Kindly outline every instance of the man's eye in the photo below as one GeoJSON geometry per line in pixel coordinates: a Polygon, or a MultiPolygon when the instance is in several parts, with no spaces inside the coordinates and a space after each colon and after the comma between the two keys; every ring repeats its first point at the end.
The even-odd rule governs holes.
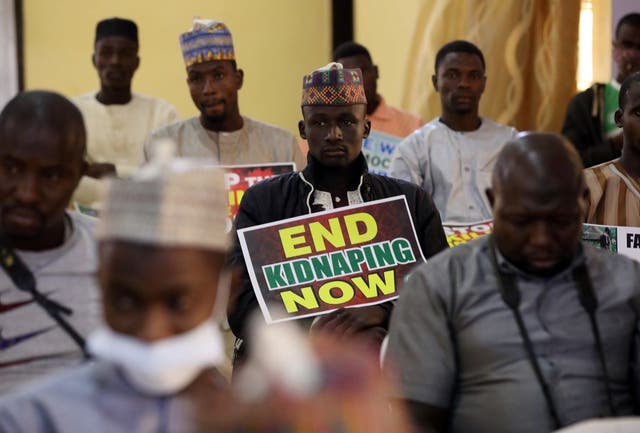
{"type": "Polygon", "coordinates": [[[171,311],[180,313],[185,312],[189,310],[191,306],[191,302],[187,296],[178,296],[170,298],[167,302],[167,308],[171,311]]]}
{"type": "Polygon", "coordinates": [[[445,77],[448,78],[453,79],[458,78],[458,73],[454,71],[449,71],[445,73],[445,77]]]}
{"type": "Polygon", "coordinates": [[[215,73],[213,76],[214,79],[218,81],[224,79],[225,75],[224,73],[215,73]]]}
{"type": "Polygon", "coordinates": [[[355,122],[352,120],[347,119],[343,119],[342,122],[343,125],[346,126],[350,126],[354,124],[355,122]]]}
{"type": "Polygon", "coordinates": [[[126,295],[121,295],[114,297],[112,301],[112,305],[115,310],[119,312],[132,312],[138,310],[140,307],[139,302],[134,297],[126,295]]]}
{"type": "Polygon", "coordinates": [[[199,83],[201,80],[202,79],[201,76],[197,75],[192,75],[194,76],[189,76],[189,82],[192,83],[199,83]]]}
{"type": "Polygon", "coordinates": [[[46,180],[51,181],[58,181],[61,179],[62,175],[61,171],[57,169],[51,169],[53,170],[48,170],[43,173],[43,176],[46,180]]]}
{"type": "Polygon", "coordinates": [[[319,127],[323,127],[326,126],[327,123],[325,121],[321,120],[317,120],[317,121],[312,122],[312,125],[319,127]]]}

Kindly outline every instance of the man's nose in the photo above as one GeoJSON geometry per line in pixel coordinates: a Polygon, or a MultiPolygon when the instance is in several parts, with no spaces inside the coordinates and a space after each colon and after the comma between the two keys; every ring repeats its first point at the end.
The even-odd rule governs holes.
{"type": "Polygon", "coordinates": [[[342,131],[340,127],[336,124],[334,124],[329,127],[326,138],[329,141],[341,141],[343,137],[342,131]]]}
{"type": "Polygon", "coordinates": [[[547,247],[551,244],[553,239],[553,235],[552,231],[547,223],[543,221],[537,221],[531,229],[529,238],[532,245],[538,247],[547,247]]]}
{"type": "Polygon", "coordinates": [[[17,181],[16,196],[17,200],[21,203],[26,204],[34,204],[39,202],[40,198],[40,185],[36,175],[26,174],[17,181]]]}
{"type": "Polygon", "coordinates": [[[136,333],[137,338],[148,343],[152,343],[175,335],[175,331],[169,313],[163,308],[159,306],[155,306],[146,310],[144,317],[136,333]]]}
{"type": "Polygon", "coordinates": [[[206,77],[205,76],[203,85],[203,89],[202,89],[204,94],[212,94],[216,92],[217,88],[215,80],[211,77],[206,77]]]}
{"type": "Polygon", "coordinates": [[[470,79],[466,74],[462,74],[458,82],[458,87],[463,88],[469,88],[470,86],[470,79]]]}
{"type": "Polygon", "coordinates": [[[108,63],[112,65],[121,63],[121,56],[117,51],[113,51],[108,57],[108,63]]]}

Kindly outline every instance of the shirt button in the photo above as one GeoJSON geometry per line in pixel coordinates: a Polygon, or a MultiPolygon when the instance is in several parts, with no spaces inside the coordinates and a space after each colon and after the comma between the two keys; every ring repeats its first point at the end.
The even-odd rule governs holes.
{"type": "Polygon", "coordinates": [[[473,205],[469,205],[468,207],[471,211],[472,209],[473,211],[474,207],[473,205]]]}
{"type": "Polygon", "coordinates": [[[470,170],[470,168],[466,166],[465,165],[464,170],[465,172],[469,172],[470,170]]]}
{"type": "Polygon", "coordinates": [[[341,202],[340,197],[335,197],[335,201],[338,202],[340,202],[340,200],[341,202]]]}

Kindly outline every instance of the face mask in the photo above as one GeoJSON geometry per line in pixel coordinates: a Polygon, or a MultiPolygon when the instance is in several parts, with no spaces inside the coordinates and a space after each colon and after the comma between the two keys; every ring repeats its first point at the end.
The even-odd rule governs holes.
{"type": "MultiPolygon", "coordinates": [[[[225,356],[224,341],[216,319],[220,315],[217,307],[212,319],[207,320],[190,331],[151,343],[146,343],[128,335],[118,333],[105,326],[90,335],[87,341],[88,351],[97,358],[110,362],[120,367],[129,383],[136,389],[146,394],[157,396],[174,394],[186,388],[203,369],[221,364],[225,356]]],[[[216,305],[223,304],[228,292],[228,277],[225,272],[220,281],[216,305]]]]}
{"type": "Polygon", "coordinates": [[[87,341],[89,351],[97,358],[111,362],[121,368],[126,378],[133,387],[144,393],[156,396],[175,394],[190,384],[203,369],[220,364],[224,359],[224,341],[217,324],[210,319],[188,332],[148,344],[127,335],[117,333],[108,328],[102,328],[91,334],[87,341]]]}

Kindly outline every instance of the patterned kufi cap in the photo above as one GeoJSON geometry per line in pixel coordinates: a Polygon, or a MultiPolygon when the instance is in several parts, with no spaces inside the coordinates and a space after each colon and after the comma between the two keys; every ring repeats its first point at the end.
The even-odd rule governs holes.
{"type": "Polygon", "coordinates": [[[172,143],[162,143],[154,159],[148,165],[144,166],[130,179],[114,179],[108,182],[103,207],[97,229],[97,238],[101,240],[116,239],[165,246],[180,246],[197,247],[218,251],[225,251],[229,245],[226,224],[228,202],[223,171],[212,165],[213,161],[173,158],[172,143]]]}
{"type": "Polygon", "coordinates": [[[362,74],[360,69],[344,69],[342,64],[338,63],[330,63],[324,67],[318,69],[307,75],[303,79],[302,106],[315,105],[344,105],[365,104],[367,103],[363,85],[362,74]]]}
{"type": "Polygon", "coordinates": [[[191,30],[180,35],[180,44],[186,66],[188,67],[192,65],[210,61],[221,60],[235,60],[235,56],[231,33],[226,25],[222,21],[203,19],[194,19],[193,25],[191,30]]]}

